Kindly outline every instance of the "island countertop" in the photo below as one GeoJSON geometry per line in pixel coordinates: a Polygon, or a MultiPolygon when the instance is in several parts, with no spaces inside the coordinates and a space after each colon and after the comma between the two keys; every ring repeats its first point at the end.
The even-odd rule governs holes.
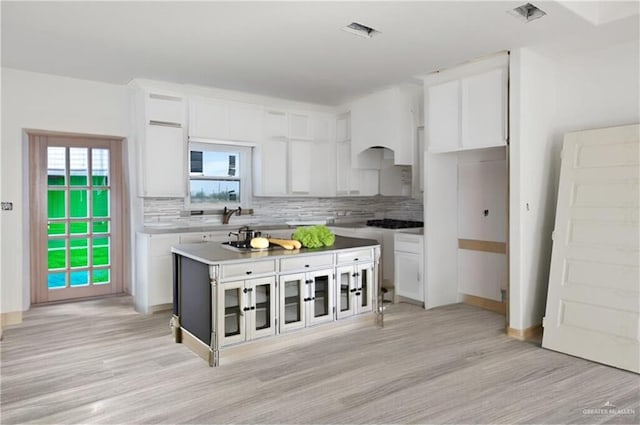
{"type": "Polygon", "coordinates": [[[304,248],[291,250],[281,249],[276,249],[260,251],[245,252],[236,252],[223,247],[220,242],[211,242],[184,244],[176,245],[172,246],[171,251],[176,254],[187,257],[205,264],[213,265],[225,262],[240,262],[260,258],[274,258],[292,256],[299,256],[312,255],[320,253],[369,247],[380,246],[376,240],[356,238],[335,235],[335,244],[332,246],[317,248],[304,248]]]}

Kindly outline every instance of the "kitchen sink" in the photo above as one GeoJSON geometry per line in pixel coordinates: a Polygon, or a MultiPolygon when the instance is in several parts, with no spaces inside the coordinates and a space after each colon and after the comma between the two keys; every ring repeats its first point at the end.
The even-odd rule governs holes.
{"type": "Polygon", "coordinates": [[[247,243],[243,241],[229,241],[225,242],[222,242],[221,245],[224,248],[236,252],[241,253],[260,252],[265,251],[280,250],[285,248],[278,245],[271,244],[266,248],[253,248],[247,243]]]}

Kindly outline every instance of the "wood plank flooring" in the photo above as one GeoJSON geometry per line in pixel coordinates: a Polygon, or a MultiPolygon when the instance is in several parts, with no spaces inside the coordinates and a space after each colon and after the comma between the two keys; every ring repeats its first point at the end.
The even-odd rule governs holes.
{"type": "Polygon", "coordinates": [[[373,320],[344,322],[342,329],[293,333],[278,341],[257,342],[251,355],[222,353],[222,367],[212,368],[183,345],[172,343],[168,312],[145,316],[134,313],[129,296],[34,308],[25,314],[24,323],[6,329],[1,346],[1,423],[43,423],[150,424],[163,423],[320,423],[324,424],[399,423],[640,423],[640,376],[544,349],[509,338],[503,332],[503,316],[466,305],[459,304],[427,311],[406,303],[388,307],[384,329],[373,327],[373,320]],[[617,407],[602,407],[608,402],[617,407]]]}

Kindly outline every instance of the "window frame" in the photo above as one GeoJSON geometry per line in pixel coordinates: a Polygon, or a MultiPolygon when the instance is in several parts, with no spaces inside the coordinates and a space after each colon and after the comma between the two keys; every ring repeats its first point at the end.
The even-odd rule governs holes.
{"type": "Polygon", "coordinates": [[[252,187],[252,172],[253,150],[254,145],[233,143],[215,140],[196,140],[190,139],[188,143],[187,166],[187,195],[185,201],[185,206],[188,211],[210,210],[221,209],[225,207],[233,209],[238,207],[247,208],[251,207],[252,187]],[[191,180],[209,180],[204,176],[191,176],[191,150],[199,151],[226,152],[238,153],[239,155],[237,167],[239,171],[238,175],[233,178],[222,176],[210,176],[212,180],[239,180],[240,192],[240,202],[231,202],[224,201],[218,202],[213,202],[193,203],[191,200],[191,180]]]}

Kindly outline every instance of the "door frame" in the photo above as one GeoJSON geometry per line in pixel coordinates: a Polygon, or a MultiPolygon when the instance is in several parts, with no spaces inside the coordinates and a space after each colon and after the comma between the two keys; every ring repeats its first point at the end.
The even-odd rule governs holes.
{"type": "Polygon", "coordinates": [[[86,298],[104,295],[111,295],[123,293],[125,287],[124,280],[127,275],[127,263],[125,259],[128,252],[128,238],[129,230],[126,203],[127,195],[124,181],[125,163],[123,154],[125,138],[117,136],[107,136],[26,129],[25,134],[28,142],[29,206],[29,248],[30,304],[39,304],[60,301],[70,301],[83,298],[82,293],[63,299],[49,299],[48,292],[41,283],[46,280],[47,264],[46,238],[40,234],[38,228],[41,224],[41,211],[47,208],[46,185],[42,185],[46,172],[46,150],[41,147],[48,142],[48,138],[65,138],[68,146],[84,146],[94,144],[98,147],[108,147],[110,151],[110,174],[113,197],[111,206],[112,210],[120,212],[111,217],[111,239],[120,243],[112,244],[111,257],[111,288],[103,294],[90,294],[86,298]]]}

